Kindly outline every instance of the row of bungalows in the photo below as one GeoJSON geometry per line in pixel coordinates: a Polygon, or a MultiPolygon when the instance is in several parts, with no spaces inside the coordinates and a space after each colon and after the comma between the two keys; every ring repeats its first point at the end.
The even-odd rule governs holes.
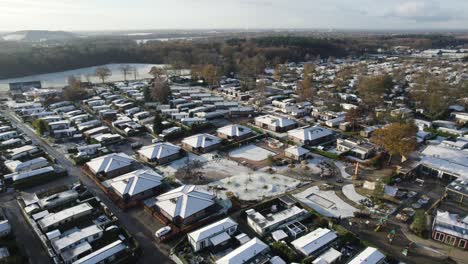
{"type": "Polygon", "coordinates": [[[16,128],[11,125],[10,121],[7,120],[2,117],[0,117],[0,150],[4,150],[5,149],[18,147],[22,145],[29,144],[30,144],[31,140],[29,138],[22,134],[17,131],[16,128]]]}
{"type": "Polygon", "coordinates": [[[116,222],[117,218],[108,212],[108,208],[95,197],[87,196],[86,188],[80,185],[75,185],[60,192],[44,194],[36,193],[25,195],[19,198],[19,202],[24,214],[32,224],[32,228],[46,249],[48,254],[55,263],[69,264],[74,263],[114,263],[117,259],[126,260],[134,248],[128,235],[123,232],[116,222]],[[110,234],[112,239],[106,239],[110,234]]]}
{"type": "Polygon", "coordinates": [[[282,133],[295,128],[298,126],[297,122],[289,118],[271,115],[263,115],[265,116],[260,116],[255,118],[254,121],[255,125],[260,128],[270,130],[270,131],[282,133]]]}

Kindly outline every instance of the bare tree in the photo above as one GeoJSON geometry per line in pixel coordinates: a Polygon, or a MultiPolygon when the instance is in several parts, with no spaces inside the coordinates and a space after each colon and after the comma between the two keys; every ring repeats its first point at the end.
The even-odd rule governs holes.
{"type": "Polygon", "coordinates": [[[95,74],[102,82],[103,83],[105,83],[106,79],[112,75],[112,74],[111,70],[107,67],[106,66],[102,66],[97,68],[96,67],[95,74]]]}
{"type": "Polygon", "coordinates": [[[131,66],[127,64],[124,64],[119,67],[119,68],[121,71],[124,77],[124,80],[127,81],[127,75],[129,75],[132,69],[132,67],[131,66]]]}

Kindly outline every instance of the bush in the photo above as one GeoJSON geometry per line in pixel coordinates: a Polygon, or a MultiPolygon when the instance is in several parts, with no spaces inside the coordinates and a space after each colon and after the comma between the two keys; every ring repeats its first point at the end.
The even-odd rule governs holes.
{"type": "Polygon", "coordinates": [[[287,262],[290,263],[295,262],[299,262],[300,260],[299,256],[298,255],[295,251],[290,248],[285,244],[281,242],[274,242],[271,246],[273,253],[279,256],[287,262]]]}
{"type": "Polygon", "coordinates": [[[412,223],[410,226],[410,228],[413,232],[419,236],[423,236],[426,230],[426,217],[423,210],[417,210],[412,223]]]}

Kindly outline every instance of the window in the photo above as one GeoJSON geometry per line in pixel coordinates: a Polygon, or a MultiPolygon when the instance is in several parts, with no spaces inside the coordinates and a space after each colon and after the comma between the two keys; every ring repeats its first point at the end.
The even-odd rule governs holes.
{"type": "Polygon", "coordinates": [[[461,248],[465,248],[467,243],[467,240],[463,240],[461,239],[458,244],[458,247],[461,248]]]}
{"type": "Polygon", "coordinates": [[[434,236],[434,240],[442,241],[443,243],[445,236],[443,233],[436,232],[436,234],[434,236]]]}
{"type": "Polygon", "coordinates": [[[446,243],[450,245],[454,245],[456,240],[456,238],[452,236],[448,235],[447,234],[445,241],[446,243]]]}

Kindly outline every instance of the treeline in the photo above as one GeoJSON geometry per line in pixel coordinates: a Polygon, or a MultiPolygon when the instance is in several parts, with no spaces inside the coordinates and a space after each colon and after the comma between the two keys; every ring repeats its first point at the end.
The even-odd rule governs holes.
{"type": "Polygon", "coordinates": [[[269,36],[254,38],[208,39],[190,41],[148,42],[144,44],[138,44],[132,40],[123,38],[111,37],[76,39],[58,44],[49,43],[42,45],[31,45],[9,42],[0,42],[0,79],[67,70],[110,63],[165,63],[172,64],[178,67],[188,67],[199,64],[211,64],[219,66],[226,73],[239,70],[239,66],[248,58],[259,57],[269,65],[289,61],[302,61],[312,59],[318,56],[324,58],[331,57],[357,56],[373,52],[378,48],[394,45],[403,45],[407,43],[420,48],[430,48],[443,47],[453,44],[461,45],[463,41],[449,36],[440,36],[393,36],[389,37],[375,36],[358,38],[346,37],[324,38],[296,36],[269,36]]]}

